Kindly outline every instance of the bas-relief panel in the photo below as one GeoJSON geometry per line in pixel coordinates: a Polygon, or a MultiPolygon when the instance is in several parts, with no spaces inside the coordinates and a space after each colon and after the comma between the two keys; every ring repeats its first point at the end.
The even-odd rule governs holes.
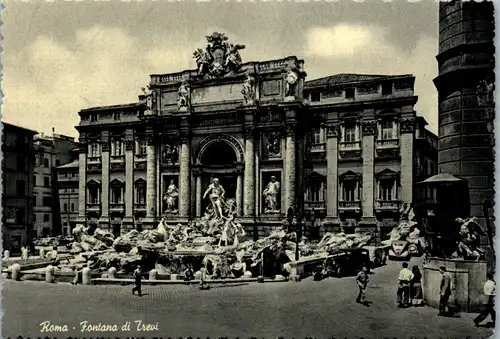
{"type": "Polygon", "coordinates": [[[263,97],[276,96],[280,95],[281,93],[281,81],[279,80],[270,80],[266,81],[262,82],[261,92],[263,97]]]}
{"type": "Polygon", "coordinates": [[[177,101],[178,95],[177,91],[173,91],[169,92],[164,92],[162,93],[161,102],[162,106],[172,106],[177,104],[177,101]]]}
{"type": "Polygon", "coordinates": [[[191,99],[191,103],[194,104],[217,102],[233,100],[242,100],[243,98],[241,92],[242,88],[242,84],[231,84],[192,89],[191,99]]]}

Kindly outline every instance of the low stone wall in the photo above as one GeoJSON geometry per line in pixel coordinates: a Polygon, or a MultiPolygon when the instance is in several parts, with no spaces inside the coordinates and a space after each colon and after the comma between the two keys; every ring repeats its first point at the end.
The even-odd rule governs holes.
{"type": "Polygon", "coordinates": [[[486,261],[473,261],[454,259],[431,258],[429,263],[424,266],[422,285],[424,295],[424,299],[427,305],[437,308],[439,307],[440,292],[441,274],[438,267],[445,266],[452,279],[452,293],[448,304],[461,312],[478,313],[484,302],[482,290],[484,282],[486,281],[487,265],[486,261]]]}

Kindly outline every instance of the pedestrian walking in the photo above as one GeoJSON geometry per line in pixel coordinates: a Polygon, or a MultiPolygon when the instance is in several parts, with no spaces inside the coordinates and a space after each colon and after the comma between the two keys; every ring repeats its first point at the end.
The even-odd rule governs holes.
{"type": "Polygon", "coordinates": [[[142,270],[140,265],[137,265],[137,267],[135,271],[134,270],[133,275],[135,282],[135,286],[132,290],[133,295],[135,295],[136,290],[137,291],[139,296],[142,296],[141,286],[142,282],[142,270]]]}
{"type": "Polygon", "coordinates": [[[408,263],[404,262],[402,265],[402,269],[399,274],[398,278],[399,284],[397,292],[397,302],[399,308],[404,307],[408,307],[410,303],[410,289],[411,281],[415,275],[408,268],[408,263]]]}
{"type": "Polygon", "coordinates": [[[421,283],[422,275],[417,265],[414,265],[412,268],[413,277],[411,281],[411,293],[410,291],[413,306],[419,306],[423,305],[423,298],[422,287],[421,283]]]}
{"type": "Polygon", "coordinates": [[[485,310],[478,315],[474,320],[475,326],[479,326],[480,323],[486,319],[489,314],[493,323],[492,327],[495,327],[496,319],[495,305],[496,287],[496,283],[494,280],[494,273],[490,272],[487,276],[487,281],[484,283],[483,290],[484,295],[487,296],[488,300],[485,306],[485,310]]]}
{"type": "Polygon", "coordinates": [[[202,290],[206,289],[205,283],[206,273],[206,268],[204,267],[203,266],[200,270],[200,289],[202,290]]]}
{"type": "Polygon", "coordinates": [[[443,266],[439,268],[439,270],[442,275],[440,287],[440,295],[439,312],[438,316],[442,316],[446,315],[446,310],[448,306],[449,297],[451,296],[451,277],[444,266],[443,266]]]}
{"type": "Polygon", "coordinates": [[[365,294],[369,278],[367,273],[368,271],[366,267],[363,267],[361,271],[357,274],[356,281],[358,285],[359,291],[356,301],[358,303],[366,304],[365,294]]]}

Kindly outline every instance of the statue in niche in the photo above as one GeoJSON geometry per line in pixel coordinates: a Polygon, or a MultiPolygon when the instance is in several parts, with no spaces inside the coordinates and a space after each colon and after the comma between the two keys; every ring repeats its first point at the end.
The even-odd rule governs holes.
{"type": "Polygon", "coordinates": [[[170,182],[170,184],[167,189],[166,193],[164,197],[167,206],[165,212],[168,213],[177,213],[178,211],[177,206],[177,202],[179,194],[179,190],[175,184],[175,182],[173,178],[170,182]]]}
{"type": "Polygon", "coordinates": [[[187,83],[183,82],[179,88],[178,93],[177,105],[179,110],[184,109],[186,109],[188,105],[189,87],[189,85],[187,83]]]}
{"type": "Polygon", "coordinates": [[[176,164],[178,161],[178,147],[173,145],[168,144],[164,144],[164,149],[162,154],[163,162],[167,163],[176,164]]]}
{"type": "Polygon", "coordinates": [[[243,84],[243,87],[241,92],[243,95],[244,100],[243,100],[245,105],[249,105],[253,104],[256,96],[255,93],[254,85],[255,83],[255,79],[251,76],[247,74],[246,78],[243,84]]]}
{"type": "Polygon", "coordinates": [[[278,213],[280,209],[279,208],[278,198],[280,191],[280,183],[277,181],[275,176],[271,176],[271,180],[266,187],[263,192],[264,199],[265,203],[265,208],[264,213],[278,213]]]}
{"type": "Polygon", "coordinates": [[[217,219],[221,219],[223,215],[222,210],[222,204],[224,199],[225,193],[224,189],[220,183],[218,178],[214,178],[202,197],[205,199],[208,195],[211,202],[212,212],[217,219]]]}
{"type": "Polygon", "coordinates": [[[286,76],[285,91],[285,97],[295,97],[295,94],[298,81],[299,78],[296,72],[292,70],[288,71],[288,72],[286,76]]]}
{"type": "Polygon", "coordinates": [[[264,138],[264,143],[263,148],[264,156],[268,158],[277,157],[279,157],[281,153],[281,144],[280,133],[278,132],[271,132],[273,133],[266,134],[264,138]]]}
{"type": "Polygon", "coordinates": [[[484,106],[491,105],[493,102],[493,96],[495,88],[494,81],[494,80],[491,76],[487,76],[486,80],[481,80],[478,85],[476,89],[476,92],[479,106],[484,106]]]}

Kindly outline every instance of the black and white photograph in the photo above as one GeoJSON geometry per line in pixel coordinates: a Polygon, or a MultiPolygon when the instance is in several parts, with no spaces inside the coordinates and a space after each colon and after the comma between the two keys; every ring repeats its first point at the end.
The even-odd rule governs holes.
{"type": "Polygon", "coordinates": [[[1,337],[6,338],[410,338],[488,338],[494,336],[496,283],[494,170],[495,138],[495,22],[493,1],[287,0],[136,0],[122,1],[4,0],[2,12],[2,204],[1,213],[2,307],[1,337]]]}

